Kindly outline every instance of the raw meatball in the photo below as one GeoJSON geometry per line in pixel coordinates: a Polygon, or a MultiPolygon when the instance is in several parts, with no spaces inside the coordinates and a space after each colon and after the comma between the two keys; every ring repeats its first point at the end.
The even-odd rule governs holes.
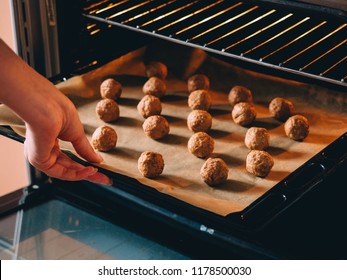
{"type": "Polygon", "coordinates": [[[254,150],[253,150],[247,155],[246,162],[246,170],[250,173],[254,174],[255,176],[262,177],[266,177],[272,168],[274,164],[274,160],[270,154],[264,151],[254,150]]]}
{"type": "Polygon", "coordinates": [[[102,98],[109,98],[115,100],[116,100],[121,96],[122,90],[122,86],[119,82],[112,78],[108,78],[101,83],[100,88],[100,94],[102,98]]]}
{"type": "Polygon", "coordinates": [[[190,93],[196,90],[202,89],[207,90],[211,89],[210,88],[210,82],[207,76],[203,74],[195,74],[188,78],[187,84],[188,92],[190,93]]]}
{"type": "Polygon", "coordinates": [[[138,169],[141,174],[145,177],[150,178],[154,178],[158,176],[163,172],[164,166],[164,161],[162,155],[159,153],[154,152],[150,151],[146,151],[141,154],[141,155],[138,160],[138,169]]]}
{"type": "Polygon", "coordinates": [[[242,126],[246,126],[250,124],[255,120],[256,116],[256,112],[254,107],[251,103],[241,102],[235,105],[232,111],[232,117],[235,123],[236,123],[242,126]]]}
{"type": "Polygon", "coordinates": [[[96,114],[102,121],[107,122],[111,122],[117,120],[119,117],[120,111],[117,102],[112,99],[107,98],[99,101],[96,106],[96,114]]]}
{"type": "Polygon", "coordinates": [[[109,151],[115,147],[117,142],[117,134],[115,130],[108,126],[104,125],[99,127],[94,131],[94,132],[92,136],[92,144],[95,149],[101,151],[109,151]]]}
{"type": "Polygon", "coordinates": [[[211,186],[213,186],[218,185],[227,181],[228,175],[229,170],[227,165],[222,159],[218,158],[208,158],[203,165],[200,171],[201,178],[202,178],[204,182],[211,186]]]}
{"type": "Polygon", "coordinates": [[[242,102],[246,102],[251,103],[252,101],[253,100],[251,91],[247,88],[242,86],[237,85],[232,88],[231,89],[228,96],[228,99],[231,105],[233,106],[238,103],[242,102]]]}
{"type": "Polygon", "coordinates": [[[188,142],[188,148],[189,152],[196,156],[196,157],[203,158],[210,156],[214,149],[214,141],[211,136],[204,132],[197,132],[191,136],[188,142]]]}
{"type": "Polygon", "coordinates": [[[194,110],[188,115],[187,120],[187,125],[190,131],[197,132],[205,132],[209,130],[211,128],[212,124],[212,117],[209,112],[202,110],[194,110]]]}
{"type": "Polygon", "coordinates": [[[264,150],[269,147],[269,142],[270,136],[267,130],[268,129],[256,127],[252,127],[247,130],[245,137],[245,146],[252,150],[264,150]]]}
{"type": "Polygon", "coordinates": [[[163,117],[158,115],[154,115],[156,116],[151,116],[146,119],[143,124],[143,129],[146,135],[153,139],[159,139],[165,136],[169,133],[169,124],[167,120],[163,117]]]}
{"type": "Polygon", "coordinates": [[[290,101],[286,99],[277,97],[272,100],[269,104],[269,111],[271,116],[276,119],[280,121],[285,121],[291,116],[292,116],[294,109],[293,103],[290,101]]]}
{"type": "Polygon", "coordinates": [[[284,125],[285,134],[290,138],[298,141],[304,139],[308,136],[309,132],[309,123],[306,117],[305,117],[301,115],[294,115],[287,120],[284,125]]]}
{"type": "Polygon", "coordinates": [[[137,109],[140,115],[141,115],[145,118],[147,118],[150,116],[156,115],[160,115],[162,110],[162,107],[160,99],[152,95],[145,95],[140,101],[137,106],[137,109]]]}
{"type": "Polygon", "coordinates": [[[152,77],[147,80],[147,81],[143,86],[143,93],[146,95],[153,95],[159,98],[160,98],[166,93],[167,87],[164,81],[157,77],[152,77]]]}
{"type": "Polygon", "coordinates": [[[210,108],[212,103],[212,99],[210,94],[208,90],[196,90],[192,92],[191,92],[188,98],[188,106],[193,110],[197,109],[204,110],[208,111],[210,108]]]}
{"type": "Polygon", "coordinates": [[[146,75],[148,78],[153,77],[157,77],[162,80],[165,80],[167,76],[168,72],[167,67],[166,65],[158,61],[150,61],[146,66],[146,75]]]}

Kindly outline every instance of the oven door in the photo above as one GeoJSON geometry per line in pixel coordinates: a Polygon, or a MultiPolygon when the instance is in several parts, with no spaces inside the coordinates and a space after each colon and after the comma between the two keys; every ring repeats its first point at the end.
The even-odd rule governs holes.
{"type": "MultiPolygon", "coordinates": [[[[211,225],[220,218],[195,208],[140,184],[134,179],[104,170],[99,170],[112,178],[114,182],[113,186],[104,186],[84,181],[76,182],[61,181],[44,176],[32,167],[29,168],[29,179],[24,183],[18,183],[15,176],[20,176],[17,164],[9,166],[6,157],[1,157],[1,166],[8,166],[13,175],[3,175],[10,186],[7,192],[3,192],[0,201],[0,255],[2,259],[189,259],[268,258],[278,258],[268,251],[238,235],[215,230],[211,225]]],[[[0,140],[16,150],[22,150],[22,138],[6,127],[0,127],[0,140]]],[[[66,153],[74,159],[79,160],[71,154],[66,153]]]]}
{"type": "MultiPolygon", "coordinates": [[[[322,161],[322,156],[328,158],[328,162],[334,167],[322,176],[312,178],[311,163],[308,168],[304,166],[295,171],[289,181],[295,183],[284,193],[280,184],[261,197],[243,211],[224,217],[195,207],[143,185],[131,178],[105,170],[100,170],[113,179],[113,186],[103,186],[84,181],[76,182],[67,182],[44,177],[38,177],[32,172],[32,179],[28,186],[14,186],[18,189],[1,197],[1,255],[6,259],[191,259],[345,259],[347,255],[347,234],[345,224],[347,209],[345,201],[347,190],[343,181],[347,167],[347,135],[344,135],[313,158],[310,162],[322,161]],[[278,198],[286,195],[287,201],[278,198]]],[[[2,138],[13,135],[6,128],[2,128],[2,138]]],[[[5,141],[16,141],[14,137],[5,141]]],[[[73,155],[67,154],[77,160],[73,155]]]]}
{"type": "MultiPolygon", "coordinates": [[[[142,258],[170,259],[175,258],[218,259],[226,258],[277,259],[345,259],[347,255],[347,234],[345,224],[347,212],[345,178],[347,167],[346,134],[341,137],[241,212],[224,217],[193,206],[141,184],[135,179],[111,172],[107,170],[101,170],[113,179],[114,184],[110,187],[84,182],[65,182],[46,177],[31,168],[29,186],[17,186],[17,190],[1,197],[1,223],[11,230],[1,232],[1,253],[11,253],[9,258],[79,258],[83,259],[92,258],[140,258],[140,253],[147,252],[142,258]],[[59,240],[69,240],[68,244],[59,240]],[[53,250],[56,255],[49,255],[53,250]]],[[[75,30],[71,29],[71,33],[60,35],[67,39],[59,46],[61,50],[70,50],[66,54],[65,67],[62,63],[60,73],[78,74],[102,64],[111,58],[99,57],[103,53],[110,53],[113,44],[102,45],[97,38],[106,40],[109,33],[97,32],[93,40],[73,36],[75,30]],[[78,49],[87,39],[89,48],[79,54],[78,49]],[[104,52],[99,48],[108,48],[104,52]]],[[[6,128],[1,128],[2,137],[10,137],[10,141],[24,141],[6,128]]],[[[75,18],[76,11],[68,10],[66,24],[75,18]]],[[[2,165],[6,165],[6,159],[2,157],[2,165]]],[[[130,49],[119,47],[126,53],[130,49]]],[[[80,30],[79,20],[75,27],[80,30]]],[[[61,30],[69,30],[68,25],[61,30]]],[[[65,1],[58,1],[58,6],[65,1]]],[[[58,75],[57,80],[63,79],[58,75]]]]}

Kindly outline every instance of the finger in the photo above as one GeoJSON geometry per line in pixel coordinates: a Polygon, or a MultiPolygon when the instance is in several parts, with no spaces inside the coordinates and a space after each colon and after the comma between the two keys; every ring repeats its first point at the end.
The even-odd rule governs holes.
{"type": "Polygon", "coordinates": [[[90,144],[87,138],[84,134],[81,134],[76,140],[72,141],[72,144],[76,152],[82,157],[88,161],[94,163],[99,163],[103,161],[103,158],[97,153],[95,151],[90,144]]]}
{"type": "Polygon", "coordinates": [[[58,156],[56,162],[48,168],[41,170],[49,176],[51,176],[63,180],[75,181],[79,180],[83,180],[93,175],[97,172],[97,169],[91,166],[84,166],[74,161],[66,155],[61,152],[58,156]]]}
{"type": "Polygon", "coordinates": [[[74,161],[65,154],[61,153],[56,162],[56,164],[46,171],[46,174],[50,176],[51,173],[55,177],[62,180],[76,181],[79,180],[86,180],[97,183],[107,185],[112,185],[112,180],[104,174],[97,172],[97,168],[90,166],[86,167],[74,161]]]}
{"type": "Polygon", "coordinates": [[[88,161],[94,163],[99,163],[103,161],[103,159],[92,147],[87,138],[85,134],[83,125],[75,111],[70,117],[66,129],[60,133],[59,137],[63,140],[71,142],[76,152],[82,157],[88,161]]]}
{"type": "Polygon", "coordinates": [[[29,162],[34,166],[41,170],[49,168],[55,162],[57,157],[60,153],[59,145],[57,139],[51,139],[45,143],[41,143],[34,135],[28,127],[26,134],[26,138],[24,142],[24,153],[29,162]]]}
{"type": "MultiPolygon", "coordinates": [[[[87,170],[86,171],[86,167],[74,161],[66,155],[62,153],[62,156],[58,158],[57,162],[63,166],[68,169],[75,169],[77,172],[75,176],[81,179],[75,179],[78,180],[85,180],[106,185],[112,185],[112,180],[107,176],[102,173],[98,172],[94,172],[95,170],[97,171],[97,169],[93,167],[95,169],[87,170]],[[91,174],[87,173],[87,171],[89,171],[93,173],[91,174]]],[[[68,174],[64,175],[66,177],[67,175],[68,174]]],[[[76,180],[74,179],[69,179],[72,180],[76,180]]],[[[66,170],[63,172],[67,172],[66,170]]]]}
{"type": "Polygon", "coordinates": [[[113,182],[112,181],[109,177],[102,173],[98,172],[93,175],[92,175],[85,179],[91,182],[107,185],[112,185],[113,182]]]}

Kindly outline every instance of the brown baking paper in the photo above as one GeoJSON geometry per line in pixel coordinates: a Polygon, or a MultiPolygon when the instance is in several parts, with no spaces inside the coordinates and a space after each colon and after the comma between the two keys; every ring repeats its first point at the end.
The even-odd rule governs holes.
{"type": "MultiPolygon", "coordinates": [[[[203,182],[199,172],[205,160],[191,155],[187,149],[187,141],[193,133],[187,129],[186,119],[191,110],[187,104],[188,96],[185,79],[178,73],[171,73],[166,81],[168,90],[162,101],[162,114],[170,123],[170,134],[159,140],[154,140],[143,134],[142,125],[144,120],[137,111],[136,106],[143,96],[142,87],[146,80],[144,62],[146,49],[142,49],[129,54],[85,75],[77,76],[58,85],[59,89],[68,95],[77,107],[89,141],[95,129],[105,123],[96,117],[95,107],[100,98],[98,87],[105,77],[114,77],[123,84],[123,91],[121,97],[118,101],[120,108],[120,118],[113,123],[106,124],[115,129],[118,135],[117,147],[108,153],[102,153],[104,160],[100,167],[135,178],[142,183],[193,205],[221,215],[226,215],[243,209],[346,131],[347,115],[345,111],[345,97],[339,92],[333,92],[327,89],[271,77],[244,70],[208,56],[196,69],[187,66],[182,73],[189,71],[206,73],[211,78],[211,93],[213,97],[213,104],[210,112],[213,117],[213,123],[209,134],[215,139],[215,149],[212,156],[222,158],[229,166],[229,176],[227,182],[217,187],[210,187],[203,182]],[[248,173],[245,168],[245,160],[249,151],[244,144],[244,137],[248,128],[240,126],[234,123],[231,116],[231,108],[227,99],[228,89],[237,84],[249,87],[253,92],[257,116],[252,126],[264,127],[268,129],[270,134],[270,147],[266,150],[274,157],[274,165],[267,178],[260,178],[248,173]],[[308,137],[302,142],[292,140],[285,136],[283,124],[271,118],[268,111],[268,105],[273,97],[286,97],[294,103],[295,113],[305,115],[310,123],[310,132],[308,137]],[[141,153],[146,150],[150,150],[161,153],[164,157],[165,167],[162,175],[155,179],[142,178],[137,168],[137,161],[141,153]]],[[[2,124],[11,125],[21,133],[24,123],[3,104],[0,108],[0,120],[2,124]]],[[[73,151],[70,143],[60,142],[62,148],[73,151]]],[[[165,61],[170,68],[170,61],[165,61]]]]}

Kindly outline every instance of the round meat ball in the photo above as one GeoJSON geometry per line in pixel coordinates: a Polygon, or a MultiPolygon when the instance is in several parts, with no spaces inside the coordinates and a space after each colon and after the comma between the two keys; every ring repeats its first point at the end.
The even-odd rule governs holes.
{"type": "Polygon", "coordinates": [[[201,158],[205,158],[211,155],[214,149],[214,141],[212,137],[206,133],[204,132],[198,132],[194,134],[193,134],[188,141],[188,151],[197,157],[201,158]]]}
{"type": "Polygon", "coordinates": [[[242,102],[246,102],[251,103],[253,99],[251,91],[247,88],[242,86],[237,85],[237,86],[232,87],[229,93],[228,97],[229,103],[233,106],[238,103],[242,102]]]}
{"type": "Polygon", "coordinates": [[[246,147],[252,150],[264,150],[269,147],[269,142],[270,136],[267,129],[263,128],[256,127],[252,127],[247,130],[245,137],[245,140],[244,140],[246,147]]]}
{"type": "Polygon", "coordinates": [[[96,114],[98,118],[105,122],[111,122],[116,120],[119,118],[120,112],[117,102],[112,99],[107,98],[99,101],[96,106],[96,114]]]}
{"type": "Polygon", "coordinates": [[[188,92],[190,93],[196,90],[202,89],[206,90],[209,90],[210,88],[210,82],[207,76],[203,74],[195,74],[188,78],[187,83],[188,92]]]}
{"type": "Polygon", "coordinates": [[[254,106],[250,103],[245,102],[236,103],[232,111],[232,117],[235,123],[244,126],[250,125],[255,119],[256,117],[256,112],[254,106]]]}
{"type": "Polygon", "coordinates": [[[138,169],[141,174],[145,177],[150,178],[154,178],[162,174],[164,167],[164,161],[163,156],[159,153],[154,152],[150,151],[146,151],[141,154],[141,155],[138,160],[138,169]]]}
{"type": "Polygon", "coordinates": [[[164,81],[157,77],[150,77],[143,86],[143,93],[146,95],[153,95],[159,98],[160,98],[165,95],[167,88],[166,84],[164,81]]]}
{"type": "Polygon", "coordinates": [[[210,108],[212,104],[212,99],[210,94],[208,90],[195,90],[189,94],[188,101],[188,106],[193,110],[199,109],[202,110],[208,111],[210,108]]]}
{"type": "Polygon", "coordinates": [[[99,151],[103,151],[105,152],[109,151],[115,147],[117,142],[118,137],[116,131],[112,128],[108,126],[104,125],[99,127],[94,131],[94,132],[92,136],[92,144],[95,149],[99,151]]]}
{"type": "Polygon", "coordinates": [[[228,174],[229,170],[227,164],[220,158],[208,158],[203,165],[200,171],[201,178],[202,178],[204,182],[211,186],[215,186],[223,183],[227,181],[228,177],[228,174]]]}
{"type": "Polygon", "coordinates": [[[309,132],[309,122],[307,118],[301,115],[295,115],[287,119],[284,125],[285,134],[290,138],[294,140],[300,141],[305,139],[308,136],[309,132]]]}
{"type": "Polygon", "coordinates": [[[167,76],[168,72],[167,66],[164,64],[158,61],[150,61],[146,66],[145,72],[146,70],[146,75],[148,78],[153,77],[157,77],[162,80],[165,80],[167,76]]]}
{"type": "Polygon", "coordinates": [[[100,88],[100,94],[102,98],[107,98],[111,99],[116,100],[121,96],[122,90],[122,86],[119,82],[112,78],[108,78],[101,83],[100,88]]]}
{"type": "Polygon", "coordinates": [[[212,124],[212,117],[210,113],[206,111],[202,110],[194,110],[188,115],[187,120],[187,125],[190,131],[197,132],[204,132],[208,131],[211,128],[212,124]]]}
{"type": "Polygon", "coordinates": [[[258,177],[265,177],[268,175],[274,164],[274,160],[270,154],[264,151],[254,150],[253,150],[247,155],[246,162],[246,170],[250,173],[258,177]]]}
{"type": "Polygon", "coordinates": [[[162,107],[160,99],[152,95],[145,95],[140,101],[137,106],[137,109],[139,113],[142,117],[147,118],[154,115],[160,115],[162,110],[162,107]]]}
{"type": "Polygon", "coordinates": [[[158,115],[154,115],[149,117],[144,121],[143,126],[144,133],[148,136],[153,139],[158,139],[162,138],[167,135],[168,135],[169,131],[170,130],[168,121],[163,117],[158,115]]]}
{"type": "Polygon", "coordinates": [[[269,104],[269,112],[272,117],[278,120],[283,122],[287,120],[290,116],[292,116],[294,111],[294,107],[292,102],[288,100],[283,98],[277,97],[272,100],[269,104]]]}

